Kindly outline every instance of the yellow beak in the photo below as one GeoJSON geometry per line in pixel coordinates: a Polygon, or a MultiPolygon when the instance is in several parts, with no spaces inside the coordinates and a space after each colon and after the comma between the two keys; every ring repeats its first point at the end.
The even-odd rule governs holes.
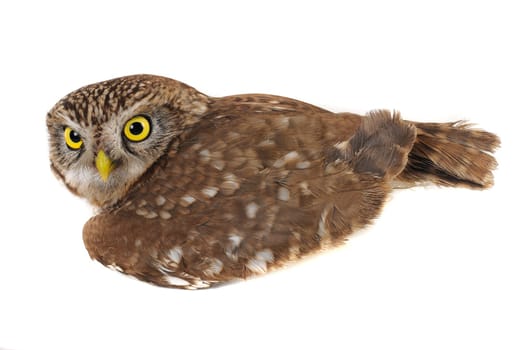
{"type": "Polygon", "coordinates": [[[96,168],[97,168],[102,179],[102,180],[106,182],[108,178],[114,167],[114,166],[111,160],[106,154],[104,151],[100,150],[97,155],[95,162],[96,168]]]}

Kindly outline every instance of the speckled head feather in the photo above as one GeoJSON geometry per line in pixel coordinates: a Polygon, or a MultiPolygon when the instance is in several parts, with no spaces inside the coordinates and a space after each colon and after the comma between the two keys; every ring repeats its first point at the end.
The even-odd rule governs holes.
{"type": "Polygon", "coordinates": [[[97,125],[106,122],[127,110],[146,104],[166,107],[172,109],[177,109],[183,113],[188,113],[192,115],[202,114],[207,110],[208,98],[204,95],[184,84],[174,80],[158,76],[144,75],[135,75],[106,81],[89,85],[72,92],[59,101],[48,115],[50,117],[58,113],[63,113],[63,116],[69,118],[83,126],[97,125]]]}
{"type": "Polygon", "coordinates": [[[50,140],[51,167],[71,191],[89,200],[97,209],[97,215],[91,218],[84,227],[84,242],[91,257],[118,271],[160,286],[194,289],[264,273],[318,251],[340,244],[353,232],[369,224],[380,212],[388,195],[394,187],[407,187],[425,183],[483,189],[493,185],[492,171],[497,165],[491,154],[499,144],[499,139],[491,133],[474,129],[463,123],[422,123],[406,121],[396,112],[374,111],[364,116],[347,113],[333,113],[306,103],[278,96],[255,94],[217,98],[209,97],[184,84],[167,78],[139,74],[87,86],[73,92],[58,102],[48,114],[47,123],[50,140]]]}

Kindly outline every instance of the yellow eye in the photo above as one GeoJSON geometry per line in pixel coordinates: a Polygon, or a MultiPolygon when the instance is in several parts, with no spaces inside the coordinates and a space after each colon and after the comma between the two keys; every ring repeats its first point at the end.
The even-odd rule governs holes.
{"type": "Polygon", "coordinates": [[[69,148],[73,150],[77,150],[81,148],[83,144],[82,137],[81,139],[80,134],[73,130],[69,127],[65,127],[64,132],[64,137],[66,144],[69,148]]]}
{"type": "Polygon", "coordinates": [[[151,130],[151,126],[150,121],[147,117],[141,115],[137,115],[132,118],[126,122],[123,132],[126,138],[131,141],[136,142],[142,141],[146,139],[149,135],[151,130]]]}

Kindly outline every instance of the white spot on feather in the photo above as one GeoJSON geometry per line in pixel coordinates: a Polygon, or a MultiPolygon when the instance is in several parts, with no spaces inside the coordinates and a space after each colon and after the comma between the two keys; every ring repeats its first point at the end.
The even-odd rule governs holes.
{"type": "Polygon", "coordinates": [[[305,169],[307,168],[312,164],[308,161],[301,161],[296,164],[296,168],[299,169],[305,169]]]}
{"type": "Polygon", "coordinates": [[[227,181],[231,181],[238,182],[238,178],[236,177],[237,176],[231,173],[228,173],[223,176],[223,179],[227,181]]]}
{"type": "Polygon", "coordinates": [[[282,168],[285,164],[285,162],[283,158],[280,158],[274,162],[273,165],[274,168],[282,168]]]}
{"type": "Polygon", "coordinates": [[[283,156],[285,162],[290,162],[299,159],[300,156],[299,156],[298,152],[294,151],[292,151],[283,156]]]}
{"type": "Polygon", "coordinates": [[[171,218],[172,216],[168,211],[162,210],[159,213],[159,215],[162,219],[167,220],[171,218]]]}
{"type": "Polygon", "coordinates": [[[223,195],[231,195],[233,194],[239,189],[240,185],[237,181],[234,181],[228,180],[221,183],[220,186],[223,195]]]}
{"type": "Polygon", "coordinates": [[[167,257],[174,262],[174,263],[179,264],[182,258],[182,256],[183,252],[181,247],[179,246],[175,246],[167,253],[167,257]]]}
{"type": "Polygon", "coordinates": [[[156,212],[152,211],[148,211],[146,215],[144,215],[145,218],[150,219],[156,218],[159,215],[156,212]]]}
{"type": "Polygon", "coordinates": [[[289,248],[289,259],[293,261],[299,258],[300,254],[300,249],[299,245],[291,245],[289,248]]]}
{"type": "Polygon", "coordinates": [[[135,212],[137,215],[144,216],[148,214],[148,210],[145,208],[140,208],[135,211],[135,212]]]}
{"type": "Polygon", "coordinates": [[[221,171],[224,169],[225,165],[225,161],[218,159],[219,160],[215,160],[212,162],[212,166],[218,170],[221,171]]]}
{"type": "Polygon", "coordinates": [[[279,111],[290,110],[290,107],[280,106],[273,106],[272,105],[271,110],[275,111],[279,111]]]}
{"type": "Polygon", "coordinates": [[[159,195],[155,198],[155,202],[157,206],[161,206],[165,204],[166,202],[166,198],[160,195],[159,195]]]}
{"type": "Polygon", "coordinates": [[[198,278],[194,278],[196,279],[193,279],[191,285],[185,288],[188,289],[201,289],[210,287],[210,283],[206,281],[204,281],[198,278]]]}
{"type": "MultiPolygon", "coordinates": [[[[279,124],[280,122],[281,126],[285,127],[289,127],[290,121],[289,117],[284,117],[279,119],[279,124]]],[[[273,107],[276,108],[278,107],[273,107]]]]}
{"type": "Polygon", "coordinates": [[[220,190],[216,187],[208,186],[208,187],[203,188],[201,192],[206,196],[209,198],[213,198],[218,192],[220,190]]]}
{"type": "Polygon", "coordinates": [[[144,217],[148,219],[152,219],[157,217],[158,215],[157,213],[148,209],[144,207],[140,208],[135,211],[136,214],[144,217]]]}
{"type": "Polygon", "coordinates": [[[180,202],[179,202],[181,206],[186,207],[187,207],[196,201],[196,200],[197,199],[190,195],[186,195],[182,197],[181,196],[180,202]]]}
{"type": "Polygon", "coordinates": [[[230,260],[237,261],[238,259],[238,249],[242,240],[244,238],[236,234],[230,234],[229,237],[229,242],[226,246],[225,251],[225,253],[230,260]]]}
{"type": "Polygon", "coordinates": [[[114,271],[115,271],[123,273],[123,269],[115,263],[111,263],[113,264],[106,265],[106,267],[114,271]]]}
{"type": "Polygon", "coordinates": [[[199,153],[200,156],[202,161],[205,162],[206,162],[210,161],[211,157],[211,154],[209,150],[207,149],[203,149],[205,150],[201,150],[199,153]]]}
{"type": "Polygon", "coordinates": [[[343,141],[335,144],[334,147],[341,151],[345,152],[347,150],[349,143],[349,141],[343,141]]]}
{"type": "Polygon", "coordinates": [[[248,204],[245,209],[246,216],[250,219],[254,219],[256,216],[257,212],[259,208],[259,205],[253,202],[252,202],[248,204]]]}
{"type": "Polygon", "coordinates": [[[186,286],[190,286],[191,284],[191,283],[185,280],[178,277],[167,275],[165,275],[164,278],[167,284],[174,286],[179,286],[181,287],[186,286]]]}
{"type": "Polygon", "coordinates": [[[222,271],[223,267],[223,265],[222,261],[216,258],[212,258],[214,259],[210,259],[209,267],[203,271],[204,274],[211,277],[218,274],[222,271]]]}
{"type": "Polygon", "coordinates": [[[265,273],[267,270],[267,264],[273,262],[274,256],[270,249],[263,249],[265,250],[258,251],[255,255],[255,257],[251,259],[246,263],[246,267],[250,270],[255,273],[265,273]]]}
{"type": "Polygon", "coordinates": [[[237,247],[238,247],[243,239],[241,236],[235,234],[231,234],[230,236],[229,234],[229,240],[237,247]]]}
{"type": "Polygon", "coordinates": [[[321,214],[318,225],[317,235],[321,238],[325,238],[323,237],[326,236],[327,232],[327,218],[329,211],[329,207],[325,207],[321,214]]]}
{"type": "Polygon", "coordinates": [[[278,190],[277,198],[282,201],[288,201],[290,197],[290,193],[288,189],[284,187],[280,187],[278,190]]]}
{"type": "Polygon", "coordinates": [[[274,146],[275,144],[274,140],[267,139],[262,141],[256,146],[259,147],[265,147],[274,146]]]}

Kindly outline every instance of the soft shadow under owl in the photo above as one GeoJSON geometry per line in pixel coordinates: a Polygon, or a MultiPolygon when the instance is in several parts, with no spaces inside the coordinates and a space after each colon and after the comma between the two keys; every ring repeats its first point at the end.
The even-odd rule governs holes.
{"type": "Polygon", "coordinates": [[[113,269],[159,286],[192,289],[204,288],[261,274],[320,251],[343,243],[350,234],[368,225],[380,212],[390,192],[397,187],[409,187],[432,183],[437,185],[485,189],[493,185],[493,172],[497,164],[491,153],[499,146],[499,137],[461,122],[443,123],[422,123],[403,120],[398,113],[383,110],[373,111],[364,116],[348,113],[334,113],[300,101],[272,95],[252,94],[213,98],[175,80],[152,75],[137,75],[114,79],[84,87],[67,95],[52,108],[47,117],[51,165],[53,171],[73,193],[86,199],[97,208],[97,214],[86,223],[83,230],[84,243],[91,257],[113,269]]]}

